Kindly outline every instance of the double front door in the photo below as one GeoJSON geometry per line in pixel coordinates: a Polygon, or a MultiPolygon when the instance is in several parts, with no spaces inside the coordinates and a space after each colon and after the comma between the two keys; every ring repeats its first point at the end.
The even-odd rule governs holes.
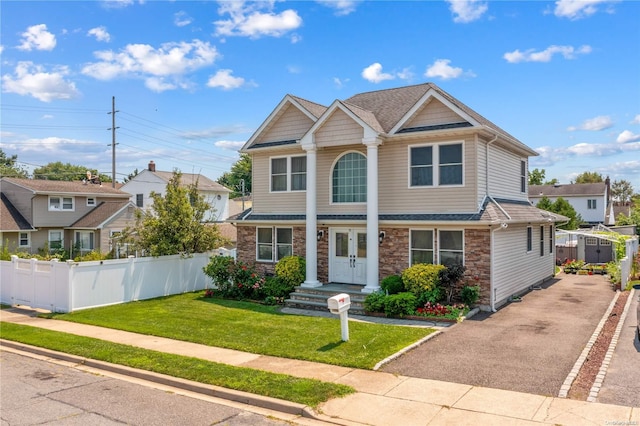
{"type": "Polygon", "coordinates": [[[366,284],[366,261],[367,239],[366,229],[362,228],[330,228],[330,251],[329,278],[331,282],[353,284],[366,284]]]}

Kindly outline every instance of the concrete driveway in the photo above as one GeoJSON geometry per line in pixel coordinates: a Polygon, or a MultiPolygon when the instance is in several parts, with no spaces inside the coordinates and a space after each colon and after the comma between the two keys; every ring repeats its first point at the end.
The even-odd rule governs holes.
{"type": "Polygon", "coordinates": [[[509,304],[494,313],[480,313],[468,320],[447,329],[443,333],[385,366],[382,371],[410,376],[556,397],[563,383],[614,297],[615,293],[604,275],[567,275],[561,272],[557,278],[544,284],[540,290],[534,290],[523,296],[521,302],[509,304]]]}

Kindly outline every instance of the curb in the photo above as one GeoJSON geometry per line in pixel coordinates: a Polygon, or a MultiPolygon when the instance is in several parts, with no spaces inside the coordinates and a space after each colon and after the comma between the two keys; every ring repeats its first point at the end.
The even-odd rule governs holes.
{"type": "Polygon", "coordinates": [[[614,297],[589,340],[577,360],[572,369],[566,378],[558,394],[558,398],[566,398],[573,382],[576,378],[580,370],[585,362],[590,351],[615,305],[616,302],[619,297],[621,291],[617,291],[614,297]]]}
{"type": "Polygon", "coordinates": [[[373,371],[377,371],[386,364],[390,362],[404,354],[409,351],[421,345],[425,342],[433,338],[442,333],[442,331],[436,331],[426,336],[420,340],[406,347],[386,358],[379,362],[373,367],[373,371]]]}
{"type": "Polygon", "coordinates": [[[148,371],[72,355],[47,349],[11,341],[0,339],[0,346],[81,365],[132,377],[205,395],[258,407],[311,419],[322,420],[311,408],[305,405],[278,399],[196,382],[148,371]]]}

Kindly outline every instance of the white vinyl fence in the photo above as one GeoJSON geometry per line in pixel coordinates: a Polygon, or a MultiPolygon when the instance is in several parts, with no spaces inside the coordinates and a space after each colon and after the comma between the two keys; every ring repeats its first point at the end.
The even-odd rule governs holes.
{"type": "Polygon", "coordinates": [[[196,254],[191,257],[172,256],[119,259],[87,262],[76,262],[40,261],[33,259],[23,259],[13,256],[11,261],[0,261],[0,301],[5,304],[14,305],[24,305],[56,312],[70,312],[78,310],[201,290],[211,286],[211,279],[205,275],[202,269],[208,263],[211,256],[223,255],[235,257],[235,250],[231,251],[220,249],[209,253],[196,254]]]}

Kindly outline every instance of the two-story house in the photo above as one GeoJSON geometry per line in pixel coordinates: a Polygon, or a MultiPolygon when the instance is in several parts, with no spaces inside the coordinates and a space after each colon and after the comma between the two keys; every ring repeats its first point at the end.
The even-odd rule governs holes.
{"type": "Polygon", "coordinates": [[[129,200],[130,194],[106,185],[94,184],[88,181],[57,181],[11,178],[0,178],[0,191],[2,195],[2,211],[1,232],[2,244],[8,244],[10,250],[16,249],[33,253],[46,247],[53,251],[60,249],[68,250],[73,249],[73,254],[83,254],[94,250],[108,253],[112,248],[112,236],[135,222],[134,212],[136,208],[129,200]]]}
{"type": "MultiPolygon", "coordinates": [[[[164,196],[166,192],[166,187],[173,176],[173,172],[156,171],[155,161],[150,161],[147,168],[133,177],[121,187],[121,190],[127,192],[131,195],[131,200],[139,208],[147,209],[151,207],[153,200],[150,193],[155,193],[164,196]]],[[[229,196],[231,190],[201,174],[181,173],[181,185],[186,187],[192,185],[197,185],[198,193],[201,194],[211,207],[205,216],[205,220],[209,222],[220,222],[229,218],[229,196]]]]}
{"type": "Polygon", "coordinates": [[[489,310],[507,301],[509,297],[553,276],[555,261],[553,236],[556,221],[567,220],[536,208],[528,200],[527,180],[528,158],[536,152],[435,85],[427,83],[358,94],[345,100],[336,100],[328,107],[290,95],[285,96],[240,151],[252,155],[253,207],[232,219],[238,230],[238,260],[253,263],[267,273],[282,256],[293,254],[306,257],[306,280],[301,286],[316,287],[328,283],[360,284],[364,293],[378,291],[380,278],[399,273],[414,263],[465,264],[467,283],[481,285],[480,303],[489,310]]]}
{"type": "Polygon", "coordinates": [[[611,206],[610,187],[610,180],[608,176],[604,182],[596,183],[572,184],[532,185],[529,188],[529,198],[534,205],[536,204],[544,197],[548,198],[551,202],[555,202],[558,198],[562,198],[570,204],[581,217],[585,225],[590,227],[598,224],[611,225],[615,225],[615,218],[612,212],[611,206]]]}

